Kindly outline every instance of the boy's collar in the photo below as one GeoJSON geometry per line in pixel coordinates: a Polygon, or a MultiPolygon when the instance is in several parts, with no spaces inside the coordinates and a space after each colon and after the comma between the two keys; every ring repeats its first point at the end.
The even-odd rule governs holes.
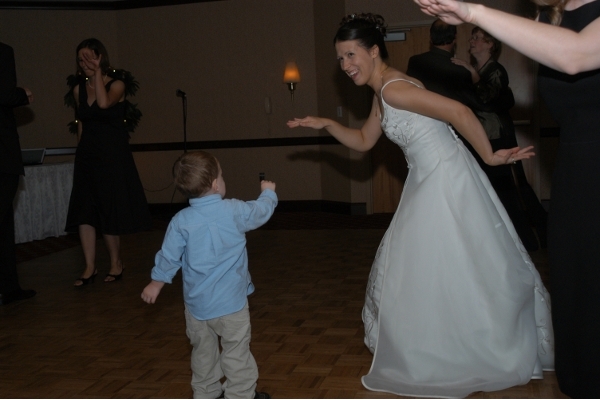
{"type": "Polygon", "coordinates": [[[221,194],[215,193],[214,194],[210,194],[204,195],[201,197],[193,198],[189,200],[190,204],[195,203],[197,204],[200,203],[214,202],[217,201],[222,200],[221,194]]]}

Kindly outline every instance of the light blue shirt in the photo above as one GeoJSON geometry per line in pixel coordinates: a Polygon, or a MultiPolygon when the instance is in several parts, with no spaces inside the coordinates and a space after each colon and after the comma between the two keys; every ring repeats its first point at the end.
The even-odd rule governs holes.
{"type": "Polygon", "coordinates": [[[257,200],[246,202],[234,199],[222,199],[219,194],[190,199],[190,206],[177,213],[169,223],[161,249],[156,255],[151,275],[153,280],[167,283],[171,283],[178,270],[182,267],[184,301],[192,315],[199,320],[208,320],[240,311],[246,303],[248,295],[254,292],[248,267],[245,232],[255,229],[267,222],[272,215],[277,204],[277,196],[273,190],[265,189],[257,200]]]}

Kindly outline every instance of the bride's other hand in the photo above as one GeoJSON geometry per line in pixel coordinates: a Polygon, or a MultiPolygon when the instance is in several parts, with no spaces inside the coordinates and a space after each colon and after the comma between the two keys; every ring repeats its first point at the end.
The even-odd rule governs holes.
{"type": "Polygon", "coordinates": [[[299,127],[305,127],[312,128],[317,130],[322,129],[326,126],[325,120],[317,117],[308,116],[304,118],[295,118],[287,122],[288,127],[292,128],[299,127]]]}
{"type": "Polygon", "coordinates": [[[495,166],[501,165],[512,164],[519,160],[528,159],[536,154],[532,150],[534,146],[528,146],[528,147],[521,149],[517,147],[510,149],[502,149],[495,152],[492,158],[490,165],[495,166]]]}

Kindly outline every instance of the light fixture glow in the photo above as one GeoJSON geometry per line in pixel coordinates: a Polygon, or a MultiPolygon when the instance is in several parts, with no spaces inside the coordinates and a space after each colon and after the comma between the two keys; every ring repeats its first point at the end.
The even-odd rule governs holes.
{"type": "Polygon", "coordinates": [[[283,82],[287,84],[291,94],[292,103],[294,99],[294,92],[296,88],[296,84],[301,81],[298,68],[295,62],[288,62],[286,65],[284,75],[283,82]]]}

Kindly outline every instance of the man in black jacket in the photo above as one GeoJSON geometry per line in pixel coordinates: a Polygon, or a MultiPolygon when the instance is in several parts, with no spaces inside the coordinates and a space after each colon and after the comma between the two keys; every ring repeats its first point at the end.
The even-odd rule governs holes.
{"type": "Polygon", "coordinates": [[[430,27],[430,37],[431,49],[427,52],[412,56],[409,60],[406,74],[421,81],[425,86],[429,90],[460,102],[474,110],[478,110],[486,108],[478,99],[474,89],[471,74],[467,69],[459,65],[454,64],[451,59],[455,54],[457,30],[456,26],[447,24],[437,18],[430,27]]]}
{"type": "Polygon", "coordinates": [[[19,286],[16,264],[13,202],[18,186],[19,176],[24,174],[21,152],[13,108],[29,104],[33,101],[32,93],[27,89],[16,87],[16,72],[13,48],[0,42],[0,306],[14,301],[23,300],[34,296],[36,292],[32,290],[24,290],[19,286]]]}

